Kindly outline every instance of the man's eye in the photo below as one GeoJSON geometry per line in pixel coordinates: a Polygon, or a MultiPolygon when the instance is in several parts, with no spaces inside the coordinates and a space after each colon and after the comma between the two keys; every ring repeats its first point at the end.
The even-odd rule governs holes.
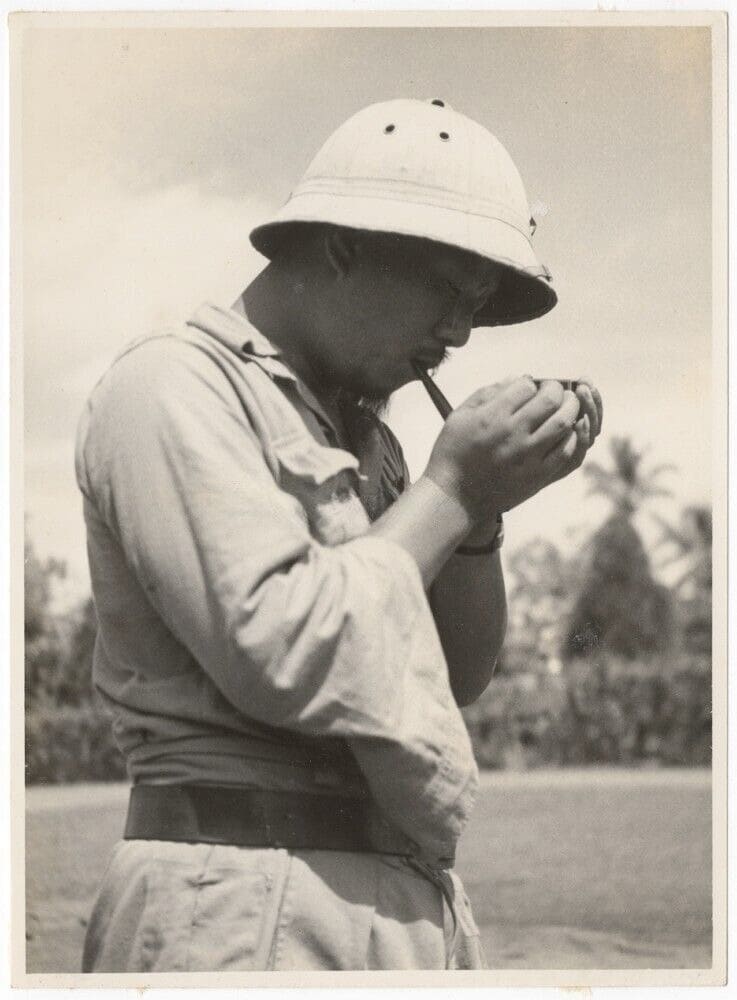
{"type": "Polygon", "coordinates": [[[474,291],[463,292],[464,290],[447,279],[445,283],[450,292],[459,297],[465,296],[472,297],[482,302],[487,300],[491,293],[491,289],[486,287],[480,288],[474,291]]]}
{"type": "Polygon", "coordinates": [[[477,312],[485,306],[492,294],[491,290],[487,289],[482,292],[477,300],[474,310],[474,312],[477,312]]]}
{"type": "Polygon", "coordinates": [[[473,314],[477,313],[484,307],[492,293],[491,289],[485,288],[478,291],[473,295],[466,293],[459,287],[449,280],[445,279],[445,286],[448,293],[457,301],[467,301],[471,298],[470,307],[473,314]]]}

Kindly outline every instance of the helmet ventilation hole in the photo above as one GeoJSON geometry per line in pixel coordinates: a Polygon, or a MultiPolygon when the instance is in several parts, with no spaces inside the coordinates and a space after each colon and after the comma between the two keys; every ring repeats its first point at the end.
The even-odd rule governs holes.
{"type": "Polygon", "coordinates": [[[439,136],[443,141],[447,141],[450,139],[450,135],[446,132],[441,132],[440,131],[439,136]]]}
{"type": "Polygon", "coordinates": [[[434,99],[430,102],[434,105],[440,107],[445,107],[445,102],[439,99],[434,99]]]}
{"type": "Polygon", "coordinates": [[[392,133],[395,129],[395,125],[393,124],[389,124],[385,127],[384,131],[387,135],[388,134],[392,133]]]}

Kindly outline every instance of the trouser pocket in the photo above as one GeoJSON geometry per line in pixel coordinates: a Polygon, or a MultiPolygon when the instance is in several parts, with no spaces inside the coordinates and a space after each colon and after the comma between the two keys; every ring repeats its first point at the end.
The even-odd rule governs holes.
{"type": "Polygon", "coordinates": [[[246,971],[264,969],[267,964],[289,863],[288,852],[276,849],[255,849],[197,844],[176,844],[157,841],[127,841],[116,850],[90,921],[85,949],[84,972],[246,971]]]}

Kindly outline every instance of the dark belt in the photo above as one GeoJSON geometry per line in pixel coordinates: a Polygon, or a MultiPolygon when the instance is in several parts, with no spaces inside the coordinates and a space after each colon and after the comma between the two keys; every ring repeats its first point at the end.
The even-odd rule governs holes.
{"type": "Polygon", "coordinates": [[[375,852],[407,856],[417,853],[412,842],[385,822],[371,801],[290,791],[255,790],[229,786],[137,784],[131,790],[124,838],[259,847],[332,850],[356,852],[375,852]]]}

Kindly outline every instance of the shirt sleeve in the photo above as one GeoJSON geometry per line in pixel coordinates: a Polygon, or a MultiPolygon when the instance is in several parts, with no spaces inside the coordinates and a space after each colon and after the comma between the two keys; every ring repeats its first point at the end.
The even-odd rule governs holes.
{"type": "Polygon", "coordinates": [[[162,620],[239,712],[262,722],[311,735],[340,736],[348,741],[380,808],[430,858],[451,856],[472,804],[478,777],[468,735],[450,690],[446,665],[417,566],[401,546],[372,537],[360,537],[334,547],[319,544],[311,535],[297,500],[278,488],[244,408],[227,377],[202,350],[172,338],[147,342],[122,357],[98,386],[81,424],[77,478],[119,542],[128,562],[162,620]]]}

